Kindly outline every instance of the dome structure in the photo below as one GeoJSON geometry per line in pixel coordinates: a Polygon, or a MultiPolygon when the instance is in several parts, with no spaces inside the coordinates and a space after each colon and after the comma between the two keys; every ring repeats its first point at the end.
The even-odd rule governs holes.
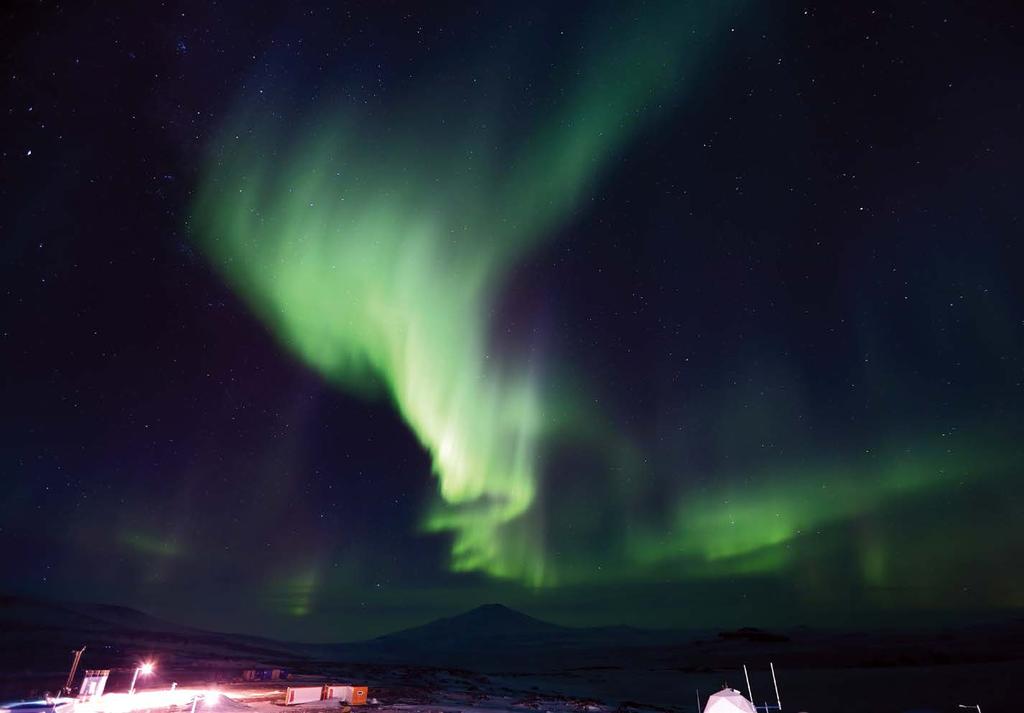
{"type": "Polygon", "coordinates": [[[714,694],[709,697],[704,708],[703,713],[757,713],[753,704],[744,697],[739,691],[729,688],[723,688],[722,690],[714,694]]]}

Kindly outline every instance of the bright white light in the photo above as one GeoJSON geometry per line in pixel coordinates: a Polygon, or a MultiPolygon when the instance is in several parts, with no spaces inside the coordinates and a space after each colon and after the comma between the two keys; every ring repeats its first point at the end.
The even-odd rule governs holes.
{"type": "Polygon", "coordinates": [[[153,672],[154,664],[150,662],[145,662],[139,667],[139,671],[141,675],[149,675],[153,672]]]}

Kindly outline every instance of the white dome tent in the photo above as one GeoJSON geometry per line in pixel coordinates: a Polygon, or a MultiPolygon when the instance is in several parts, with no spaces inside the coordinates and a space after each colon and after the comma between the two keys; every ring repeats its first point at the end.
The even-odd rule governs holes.
{"type": "Polygon", "coordinates": [[[706,702],[703,713],[757,713],[753,704],[737,690],[726,687],[709,697],[706,702]]]}
{"type": "Polygon", "coordinates": [[[699,690],[697,694],[697,711],[705,713],[761,713],[782,712],[782,706],[773,661],[769,663],[776,700],[774,706],[765,702],[761,707],[753,703],[754,698],[750,684],[750,680],[747,666],[743,664],[743,672],[747,685],[749,699],[739,691],[729,687],[727,682],[721,690],[709,697],[703,709],[701,709],[699,690]]]}

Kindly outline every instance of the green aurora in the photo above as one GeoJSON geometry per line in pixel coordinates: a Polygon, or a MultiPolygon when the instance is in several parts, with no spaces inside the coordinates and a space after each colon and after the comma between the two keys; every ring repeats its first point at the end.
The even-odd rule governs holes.
{"type": "Polygon", "coordinates": [[[225,133],[195,211],[204,249],[223,273],[290,349],[338,386],[366,394],[378,389],[389,397],[432,458],[441,499],[426,519],[427,530],[454,532],[452,563],[455,570],[477,570],[539,586],[549,581],[542,544],[528,515],[537,495],[540,469],[538,442],[554,424],[541,383],[539,360],[508,364],[488,345],[488,317],[506,273],[530,247],[553,234],[571,215],[610,161],[663,105],[677,98],[703,52],[697,37],[678,31],[700,20],[694,10],[676,9],[641,19],[621,18],[631,29],[615,39],[593,35],[584,45],[612,49],[581,55],[564,73],[573,84],[558,96],[550,116],[504,151],[493,149],[498,139],[479,127],[494,117],[493,109],[460,119],[434,99],[398,109],[383,125],[347,109],[319,116],[297,132],[302,138],[282,141],[272,120],[248,115],[225,133]]]}
{"type": "MultiPolygon", "coordinates": [[[[646,475],[639,447],[617,433],[609,417],[584,406],[590,399],[554,379],[542,344],[529,345],[513,359],[492,344],[494,308],[515,266],[574,217],[610,166],[649,125],[686,97],[687,78],[714,59],[707,37],[729,13],[723,5],[702,13],[691,6],[601,25],[578,44],[584,48],[558,73],[542,110],[531,111],[528,131],[503,131],[501,116],[522,108],[493,94],[468,107],[444,101],[444,90],[420,93],[382,108],[318,107],[295,126],[245,100],[217,143],[194,209],[194,227],[205,253],[283,345],[340,389],[390,400],[431,457],[440,495],[423,520],[425,531],[451,533],[451,567],[538,587],[632,578],[713,578],[774,572],[789,565],[792,545],[808,533],[865,513],[954,488],[963,477],[1002,476],[1008,456],[995,447],[980,476],[966,455],[986,451],[975,445],[952,451],[926,437],[883,456],[823,459],[818,465],[730,474],[709,490],[673,493],[662,513],[632,519],[613,534],[600,556],[546,520],[541,502],[553,476],[544,461],[549,445],[569,431],[633,478],[628,488],[639,490],[646,475]],[[576,557],[552,558],[553,542],[576,557]],[[701,34],[679,30],[701,24],[701,34]]],[[[870,539],[861,550],[863,581],[881,583],[889,567],[885,547],[870,539]]],[[[306,613],[318,574],[310,570],[283,588],[289,612],[306,613]]]]}

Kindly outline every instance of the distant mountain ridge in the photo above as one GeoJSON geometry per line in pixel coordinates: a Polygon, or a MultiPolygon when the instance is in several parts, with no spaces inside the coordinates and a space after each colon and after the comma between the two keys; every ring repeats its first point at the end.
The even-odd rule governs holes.
{"type": "Polygon", "coordinates": [[[490,603],[462,613],[367,640],[325,645],[310,645],[305,648],[311,655],[341,661],[365,663],[390,663],[417,662],[424,665],[454,667],[496,671],[516,668],[527,663],[533,666],[581,666],[606,664],[611,652],[656,647],[693,640],[694,635],[688,632],[648,630],[619,626],[597,627],[569,627],[547,622],[501,604],[490,603]]]}
{"type": "Polygon", "coordinates": [[[307,656],[296,645],[253,636],[208,631],[172,623],[133,608],[117,605],[55,601],[0,594],[0,671],[26,665],[39,671],[66,667],[69,650],[87,645],[89,666],[116,667],[151,653],[160,654],[171,662],[178,656],[229,656],[252,660],[293,660],[307,656]]]}
{"type": "Polygon", "coordinates": [[[61,629],[106,630],[117,628],[150,631],[177,632],[200,631],[159,619],[141,611],[120,605],[60,602],[13,595],[0,595],[0,627],[5,629],[16,628],[23,624],[34,628],[49,627],[61,629]]]}
{"type": "Polygon", "coordinates": [[[559,634],[570,629],[537,619],[526,614],[497,603],[493,603],[480,606],[460,614],[435,620],[422,625],[380,636],[370,640],[376,642],[391,642],[436,641],[440,638],[478,639],[498,637],[502,638],[559,634]]]}
{"type": "Polygon", "coordinates": [[[330,644],[284,642],[253,636],[207,631],[170,623],[129,607],[50,601],[0,595],[0,671],[29,668],[38,671],[65,671],[69,650],[87,644],[89,667],[122,667],[153,654],[167,671],[177,665],[192,667],[201,659],[204,667],[236,669],[270,664],[298,671],[315,671],[325,664],[449,668],[494,673],[640,668],[647,670],[693,671],[732,667],[750,656],[775,661],[776,665],[887,666],[1008,660],[1024,649],[1024,620],[1017,617],[986,624],[928,631],[833,631],[796,628],[773,632],[751,627],[722,631],[643,630],[620,626],[598,627],[570,627],[547,622],[500,604],[490,604],[368,640],[330,644]]]}

